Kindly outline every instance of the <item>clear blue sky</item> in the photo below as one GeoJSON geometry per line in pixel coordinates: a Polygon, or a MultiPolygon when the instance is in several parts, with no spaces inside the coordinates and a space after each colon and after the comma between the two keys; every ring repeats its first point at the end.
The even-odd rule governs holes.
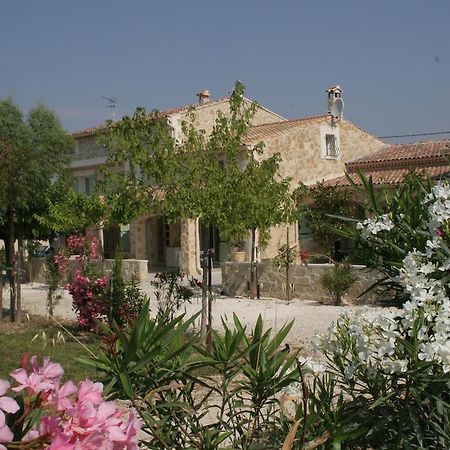
{"type": "Polygon", "coordinates": [[[376,135],[383,135],[450,130],[450,0],[311,0],[307,1],[263,0],[146,0],[117,1],[113,0],[3,0],[0,10],[0,98],[11,96],[25,111],[40,100],[56,111],[67,129],[72,130],[97,125],[112,115],[101,96],[118,97],[117,115],[130,114],[136,106],[162,109],[196,102],[195,93],[202,88],[208,88],[215,99],[226,95],[238,78],[247,86],[247,96],[287,118],[326,113],[325,88],[338,83],[344,89],[345,117],[376,135]]]}

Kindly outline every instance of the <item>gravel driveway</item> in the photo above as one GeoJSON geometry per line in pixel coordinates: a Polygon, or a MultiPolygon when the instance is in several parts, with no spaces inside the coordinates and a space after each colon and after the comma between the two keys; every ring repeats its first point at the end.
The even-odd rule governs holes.
{"type": "MultiPolygon", "coordinates": [[[[325,332],[329,325],[338,318],[340,314],[345,312],[351,315],[360,313],[369,307],[365,306],[338,306],[324,305],[313,302],[295,299],[288,303],[282,300],[274,299],[254,299],[225,297],[218,295],[213,302],[213,322],[216,328],[220,329],[221,317],[224,317],[227,323],[232,324],[234,312],[238,315],[241,323],[250,328],[255,324],[258,314],[262,316],[266,327],[270,327],[274,330],[278,330],[282,325],[291,320],[295,320],[293,327],[286,341],[294,347],[306,345],[308,347],[315,334],[325,332]]],[[[46,315],[45,305],[47,292],[44,284],[33,283],[22,285],[23,308],[31,314],[46,315]]],[[[55,316],[67,319],[76,319],[72,309],[71,297],[65,290],[61,299],[55,309],[55,316]]],[[[200,298],[194,298],[192,302],[186,305],[185,311],[189,317],[199,311],[201,307],[200,298]]],[[[143,290],[149,295],[151,304],[155,301],[153,290],[149,284],[142,286],[143,290]]],[[[382,310],[382,308],[371,307],[371,310],[382,310]]],[[[7,305],[7,294],[5,290],[4,297],[7,305]]]]}

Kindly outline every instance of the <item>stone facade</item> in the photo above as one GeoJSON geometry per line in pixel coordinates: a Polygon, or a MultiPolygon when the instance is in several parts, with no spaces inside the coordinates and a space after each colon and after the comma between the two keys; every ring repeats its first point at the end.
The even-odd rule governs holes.
{"type": "MultiPolygon", "coordinates": [[[[210,135],[213,129],[218,113],[228,116],[229,114],[229,104],[227,99],[223,100],[223,101],[207,103],[196,107],[195,112],[195,119],[194,124],[197,129],[200,129],[205,131],[207,135],[210,135]]],[[[277,114],[270,111],[260,106],[251,120],[251,125],[256,125],[284,121],[285,119],[277,114]]],[[[174,130],[175,134],[175,137],[181,140],[183,136],[181,129],[183,121],[187,120],[187,112],[183,111],[183,112],[172,114],[168,117],[168,121],[174,130]]],[[[246,103],[250,105],[250,100],[246,99],[246,103]]]]}
{"type": "MultiPolygon", "coordinates": [[[[344,119],[334,124],[329,116],[322,116],[308,120],[289,121],[260,106],[252,120],[252,128],[282,125],[283,131],[260,136],[253,144],[262,141],[265,146],[261,158],[266,158],[276,153],[280,153],[283,161],[280,167],[280,176],[292,178],[292,189],[296,187],[299,181],[309,184],[319,180],[332,178],[343,173],[347,161],[358,158],[379,148],[385,144],[344,119]],[[338,157],[330,158],[325,155],[325,137],[330,133],[335,134],[340,152],[338,157]]],[[[191,275],[199,276],[199,226],[195,221],[189,221],[175,227],[163,225],[163,229],[148,217],[141,217],[130,223],[130,257],[137,260],[149,260],[149,268],[153,263],[151,255],[155,253],[164,253],[164,257],[158,259],[164,266],[171,253],[171,260],[176,260],[178,254],[182,270],[191,275]],[[156,249],[155,239],[164,239],[164,244],[156,249]]],[[[87,187],[90,183],[90,177],[99,176],[100,168],[105,164],[108,150],[100,146],[96,141],[98,134],[102,132],[102,127],[75,132],[76,147],[72,162],[73,174],[87,187]]],[[[227,116],[229,112],[228,98],[195,106],[195,126],[205,131],[208,136],[211,132],[219,112],[227,116]]],[[[287,234],[287,227],[276,227],[271,230],[271,238],[265,247],[259,249],[261,258],[266,259],[274,257],[281,245],[285,244],[289,234],[289,245],[298,244],[298,224],[292,224],[287,234]]],[[[188,108],[180,108],[164,113],[176,139],[181,141],[183,137],[181,125],[188,115],[188,108]]],[[[247,258],[249,252],[247,244],[247,258]]]]}
{"type": "MultiPolygon", "coordinates": [[[[280,153],[282,160],[279,172],[281,177],[292,177],[291,185],[293,190],[301,182],[308,184],[342,175],[345,169],[345,163],[349,161],[378,150],[386,144],[370,134],[362,130],[346,120],[342,120],[331,128],[331,117],[324,116],[323,118],[315,121],[299,120],[297,126],[271,137],[267,137],[263,139],[265,145],[262,159],[272,156],[276,153],[280,153]],[[324,156],[325,137],[326,133],[335,133],[338,139],[339,156],[334,158],[324,156]]],[[[267,245],[261,249],[261,258],[271,258],[276,255],[280,246],[286,243],[286,227],[277,227],[271,230],[271,238],[267,245]]],[[[291,227],[291,239],[298,234],[298,226],[291,227]]]]}
{"type": "MultiPolygon", "coordinates": [[[[293,265],[290,270],[291,298],[298,300],[316,301],[322,303],[332,303],[331,297],[322,289],[320,282],[320,276],[332,266],[328,264],[312,264],[308,265],[293,265]]],[[[257,263],[260,296],[264,298],[273,298],[286,299],[286,284],[285,269],[280,269],[269,262],[257,263]]],[[[236,263],[230,262],[222,265],[222,290],[225,295],[232,296],[248,296],[249,290],[248,286],[250,269],[250,263],[236,263]]],[[[358,299],[358,296],[377,280],[377,272],[369,271],[363,266],[352,266],[352,273],[359,277],[343,300],[354,303],[370,304],[376,299],[371,292],[358,299]]]]}

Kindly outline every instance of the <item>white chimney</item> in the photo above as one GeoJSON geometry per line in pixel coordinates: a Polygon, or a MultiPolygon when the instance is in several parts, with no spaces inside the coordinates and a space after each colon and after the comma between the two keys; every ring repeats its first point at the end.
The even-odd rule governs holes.
{"type": "Polygon", "coordinates": [[[203,89],[205,90],[202,90],[196,94],[198,97],[199,98],[198,103],[200,105],[202,105],[209,102],[210,97],[210,93],[207,89],[203,89]]]}
{"type": "Polygon", "coordinates": [[[326,91],[328,95],[328,112],[334,119],[338,119],[342,118],[343,114],[344,103],[342,97],[342,89],[337,85],[329,88],[326,91]]]}

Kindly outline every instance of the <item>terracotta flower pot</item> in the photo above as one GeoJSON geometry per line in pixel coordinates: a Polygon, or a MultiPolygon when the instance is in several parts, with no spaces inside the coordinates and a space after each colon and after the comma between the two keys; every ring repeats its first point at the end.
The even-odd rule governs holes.
{"type": "Polygon", "coordinates": [[[232,251],[230,257],[231,261],[234,262],[245,262],[246,258],[246,252],[244,251],[232,251]]]}

